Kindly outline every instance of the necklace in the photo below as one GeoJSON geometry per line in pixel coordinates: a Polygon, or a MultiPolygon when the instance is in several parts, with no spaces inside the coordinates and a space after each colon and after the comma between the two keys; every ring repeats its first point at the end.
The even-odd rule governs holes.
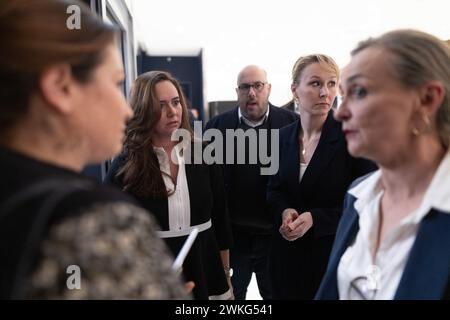
{"type": "Polygon", "coordinates": [[[303,138],[302,141],[302,154],[304,157],[306,153],[306,149],[307,149],[320,138],[320,135],[318,135],[318,136],[310,140],[308,144],[305,145],[303,142],[303,138]]]}

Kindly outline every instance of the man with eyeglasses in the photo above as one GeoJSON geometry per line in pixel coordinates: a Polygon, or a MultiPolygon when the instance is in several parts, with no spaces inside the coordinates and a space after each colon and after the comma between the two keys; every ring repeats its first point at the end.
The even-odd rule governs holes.
{"type": "MultiPolygon", "coordinates": [[[[248,138],[246,141],[246,155],[244,164],[227,164],[223,165],[226,189],[234,239],[234,244],[230,252],[230,263],[233,270],[232,282],[235,298],[240,301],[245,299],[248,286],[253,272],[255,272],[259,290],[263,299],[271,299],[267,260],[271,238],[272,218],[269,213],[266,204],[266,188],[269,175],[260,175],[260,170],[263,166],[258,159],[256,164],[250,163],[248,138]]],[[[276,107],[269,103],[271,85],[268,81],[266,71],[255,65],[249,65],[240,71],[237,78],[237,94],[238,106],[234,109],[217,116],[208,122],[205,129],[214,128],[219,129],[222,133],[225,141],[223,151],[226,159],[226,145],[234,142],[226,140],[227,135],[225,134],[227,129],[241,129],[245,132],[252,130],[256,131],[257,146],[260,146],[260,135],[262,129],[268,133],[262,137],[271,137],[268,130],[279,129],[297,120],[297,115],[289,111],[276,107]]],[[[267,151],[271,151],[270,138],[267,138],[267,151]]],[[[234,155],[236,159],[236,144],[234,155]]]]}

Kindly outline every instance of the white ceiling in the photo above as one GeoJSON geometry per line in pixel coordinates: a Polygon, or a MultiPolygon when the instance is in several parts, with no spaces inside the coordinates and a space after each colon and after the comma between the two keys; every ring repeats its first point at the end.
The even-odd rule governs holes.
{"type": "Polygon", "coordinates": [[[236,76],[240,69],[248,64],[258,64],[267,70],[272,87],[271,102],[280,105],[290,99],[290,72],[293,64],[300,55],[318,52],[329,54],[343,67],[349,61],[349,53],[358,41],[398,28],[414,28],[429,32],[444,39],[450,39],[450,0],[373,0],[369,2],[361,0],[222,0],[166,0],[162,1],[132,0],[132,9],[136,24],[136,36],[149,55],[196,55],[202,47],[204,51],[204,71],[206,99],[210,101],[235,99],[236,76]]]}

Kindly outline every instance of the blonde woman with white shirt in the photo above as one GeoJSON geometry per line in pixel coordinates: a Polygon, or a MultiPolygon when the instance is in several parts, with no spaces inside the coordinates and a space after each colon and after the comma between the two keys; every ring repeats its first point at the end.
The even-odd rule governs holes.
{"type": "Polygon", "coordinates": [[[327,271],[316,298],[321,299],[450,299],[450,154],[449,150],[450,130],[450,49],[444,42],[426,33],[410,30],[397,30],[361,43],[352,53],[352,60],[343,73],[341,89],[344,98],[336,113],[336,118],[342,122],[350,154],[365,157],[377,163],[380,169],[375,173],[356,182],[349,189],[345,202],[343,216],[339,226],[327,271]]]}

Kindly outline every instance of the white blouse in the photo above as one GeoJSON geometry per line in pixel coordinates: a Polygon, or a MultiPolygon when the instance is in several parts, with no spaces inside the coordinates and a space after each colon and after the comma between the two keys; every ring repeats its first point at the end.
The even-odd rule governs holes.
{"type": "Polygon", "coordinates": [[[158,159],[161,171],[167,174],[162,175],[164,183],[168,192],[176,191],[168,197],[169,230],[174,231],[189,229],[191,221],[190,202],[189,191],[185,168],[185,161],[183,155],[183,150],[180,142],[173,148],[172,155],[173,160],[179,165],[177,180],[175,186],[170,176],[170,167],[169,158],[165,151],[162,147],[153,147],[158,159]]]}
{"type": "Polygon", "coordinates": [[[359,215],[359,231],[353,244],[349,246],[341,258],[337,271],[339,299],[373,299],[382,300],[393,299],[402,276],[409,254],[417,235],[419,224],[432,208],[448,212],[450,208],[450,150],[443,159],[430,184],[418,209],[402,219],[398,225],[383,239],[376,254],[375,260],[372,259],[372,250],[377,240],[377,232],[380,219],[379,211],[381,198],[384,191],[381,185],[381,171],[377,171],[367,179],[348,192],[357,198],[354,205],[359,215]]]}
{"type": "Polygon", "coordinates": [[[305,172],[308,166],[308,164],[304,163],[300,163],[299,179],[299,183],[300,183],[305,172]]]}

